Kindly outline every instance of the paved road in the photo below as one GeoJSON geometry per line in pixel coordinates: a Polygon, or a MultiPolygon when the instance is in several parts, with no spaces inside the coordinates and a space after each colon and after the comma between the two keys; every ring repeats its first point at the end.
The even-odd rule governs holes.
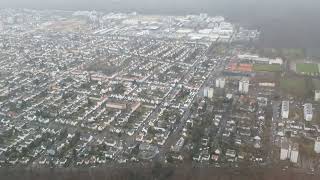
{"type": "MultiPolygon", "coordinates": [[[[164,153],[169,150],[170,150],[170,147],[176,143],[179,139],[181,136],[183,127],[190,116],[191,115],[190,108],[191,108],[190,106],[194,103],[197,98],[198,95],[195,95],[190,104],[190,105],[184,113],[180,123],[179,125],[175,130],[170,136],[166,142],[163,148],[162,147],[160,152],[164,153]]],[[[204,82],[199,89],[201,90],[202,88],[207,86],[211,86],[210,81],[212,78],[220,74],[223,69],[224,69],[224,65],[219,66],[221,67],[217,67],[211,71],[204,82]]]]}
{"type": "Polygon", "coordinates": [[[274,150],[275,138],[276,128],[279,110],[278,107],[279,107],[279,103],[275,101],[269,101],[266,109],[266,113],[267,115],[266,120],[269,121],[270,125],[269,134],[269,141],[267,145],[267,150],[268,154],[267,158],[268,163],[272,163],[273,159],[274,152],[272,151],[274,150]]]}

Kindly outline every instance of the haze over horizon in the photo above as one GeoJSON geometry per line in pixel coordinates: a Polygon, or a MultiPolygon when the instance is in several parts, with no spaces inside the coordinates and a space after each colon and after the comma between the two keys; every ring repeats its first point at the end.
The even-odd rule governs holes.
{"type": "Polygon", "coordinates": [[[211,15],[222,15],[234,22],[239,22],[249,26],[260,28],[263,32],[263,42],[264,46],[292,47],[315,48],[320,48],[320,37],[317,35],[320,30],[320,22],[314,21],[320,17],[320,13],[316,10],[320,5],[320,1],[314,0],[236,0],[169,0],[89,0],[57,0],[53,1],[33,0],[0,0],[0,8],[20,8],[43,9],[78,10],[95,10],[111,12],[111,11],[120,12],[129,12],[136,11],[145,14],[179,14],[202,13],[207,13],[211,15]]]}

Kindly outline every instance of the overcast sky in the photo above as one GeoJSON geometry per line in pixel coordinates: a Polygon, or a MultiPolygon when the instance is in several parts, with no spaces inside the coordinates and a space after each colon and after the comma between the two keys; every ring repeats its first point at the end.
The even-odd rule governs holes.
{"type": "Polygon", "coordinates": [[[229,16],[227,15],[235,16],[247,16],[251,17],[252,15],[264,17],[274,17],[290,15],[298,13],[303,13],[318,12],[318,7],[320,7],[320,0],[0,0],[0,8],[6,8],[10,7],[15,8],[25,8],[48,9],[77,10],[90,10],[121,11],[127,12],[130,11],[137,11],[141,13],[152,13],[157,14],[161,13],[176,14],[198,13],[202,12],[215,15],[218,14],[229,16]]]}
{"type": "Polygon", "coordinates": [[[273,5],[273,7],[280,5],[283,7],[290,7],[298,5],[305,5],[299,7],[303,8],[308,3],[312,2],[311,7],[314,7],[314,3],[320,4],[318,0],[0,0],[0,7],[16,7],[39,8],[48,8],[71,9],[109,9],[113,7],[120,8],[120,7],[127,8],[148,8],[152,9],[161,8],[166,8],[170,9],[173,8],[177,9],[192,8],[202,9],[219,8],[228,8],[228,6],[235,8],[240,5],[241,8],[248,6],[268,6],[273,5]]]}
{"type": "Polygon", "coordinates": [[[10,7],[15,8],[25,8],[48,9],[77,10],[94,10],[117,11],[121,11],[125,12],[136,11],[140,13],[169,14],[179,14],[198,13],[202,12],[214,15],[220,14],[222,15],[234,17],[248,17],[257,16],[258,18],[265,17],[272,17],[289,16],[299,13],[307,14],[314,13],[318,13],[318,7],[320,7],[320,0],[0,0],[0,8],[6,8],[10,7]]]}

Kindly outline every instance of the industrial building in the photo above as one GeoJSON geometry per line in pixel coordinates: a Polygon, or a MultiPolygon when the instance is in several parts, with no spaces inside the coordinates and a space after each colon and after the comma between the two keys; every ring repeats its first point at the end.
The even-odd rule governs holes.
{"type": "Polygon", "coordinates": [[[244,78],[240,80],[239,83],[239,91],[240,93],[244,93],[245,94],[249,92],[249,80],[246,78],[244,78]]]}
{"type": "Polygon", "coordinates": [[[281,112],[282,119],[287,119],[289,116],[289,101],[282,101],[281,112]]]}
{"type": "Polygon", "coordinates": [[[306,103],[304,106],[304,119],[307,121],[312,121],[313,116],[313,112],[312,105],[311,103],[306,103]]]}
{"type": "Polygon", "coordinates": [[[270,64],[277,64],[281,65],[283,64],[283,60],[280,58],[273,59],[261,57],[258,55],[244,54],[240,54],[239,56],[238,54],[238,58],[241,60],[250,61],[253,63],[257,63],[270,64]]]}

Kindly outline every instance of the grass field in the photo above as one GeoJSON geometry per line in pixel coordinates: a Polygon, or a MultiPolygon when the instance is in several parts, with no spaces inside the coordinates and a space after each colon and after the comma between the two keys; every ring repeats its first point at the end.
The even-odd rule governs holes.
{"type": "Polygon", "coordinates": [[[320,88],[320,80],[318,79],[312,79],[312,84],[314,88],[314,90],[319,90],[320,88]]]}
{"type": "Polygon", "coordinates": [[[253,69],[255,71],[259,71],[274,72],[280,72],[281,70],[281,66],[276,64],[254,64],[253,69]]]}
{"type": "Polygon", "coordinates": [[[309,90],[308,91],[307,83],[304,78],[298,77],[284,77],[280,79],[280,86],[281,90],[282,90],[287,93],[301,97],[306,96],[309,90]]]}
{"type": "Polygon", "coordinates": [[[297,63],[296,66],[296,71],[299,73],[305,73],[310,74],[319,73],[319,69],[317,64],[311,63],[297,63]]]}

